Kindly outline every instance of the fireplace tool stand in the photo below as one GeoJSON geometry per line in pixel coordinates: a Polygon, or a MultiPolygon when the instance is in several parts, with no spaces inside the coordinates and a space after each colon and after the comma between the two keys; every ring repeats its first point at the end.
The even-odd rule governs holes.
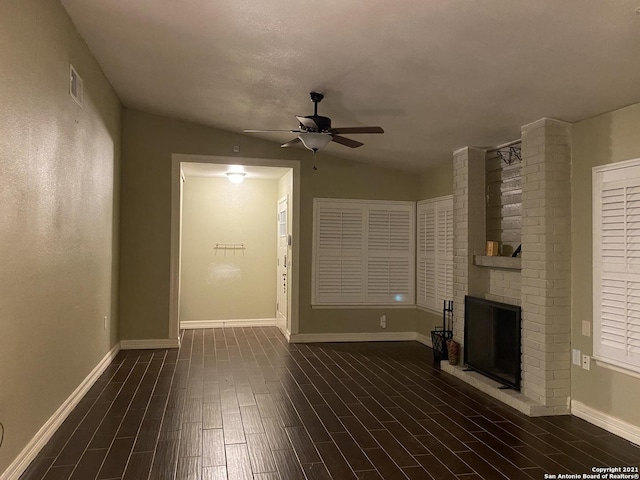
{"type": "Polygon", "coordinates": [[[443,300],[443,320],[442,327],[437,327],[431,331],[432,346],[434,357],[434,363],[439,364],[440,361],[448,359],[447,340],[452,339],[453,335],[453,301],[443,300]]]}

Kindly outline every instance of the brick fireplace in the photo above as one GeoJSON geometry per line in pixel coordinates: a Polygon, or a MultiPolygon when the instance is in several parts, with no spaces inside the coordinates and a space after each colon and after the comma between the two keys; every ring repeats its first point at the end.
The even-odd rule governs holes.
{"type": "Polygon", "coordinates": [[[522,127],[520,180],[521,184],[521,220],[518,224],[522,251],[520,260],[506,257],[484,257],[486,241],[497,238],[487,238],[486,191],[485,171],[488,152],[482,149],[466,147],[453,153],[454,190],[454,302],[455,308],[454,339],[462,344],[464,340],[464,296],[469,295],[520,306],[522,310],[522,384],[520,392],[498,389],[496,383],[474,372],[466,372],[443,361],[443,369],[457,376],[498,399],[531,416],[568,414],[570,402],[570,275],[571,210],[570,195],[570,124],[545,118],[522,127]]]}

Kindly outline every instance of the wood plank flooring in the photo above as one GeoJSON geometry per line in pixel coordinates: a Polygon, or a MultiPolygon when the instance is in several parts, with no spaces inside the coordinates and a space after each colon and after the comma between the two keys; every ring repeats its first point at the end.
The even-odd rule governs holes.
{"type": "Polygon", "coordinates": [[[574,416],[528,418],[433,367],[431,350],[416,342],[328,344],[288,344],[275,327],[184,330],[181,350],[121,351],[22,476],[21,480],[195,479],[199,480],[378,479],[433,479],[444,480],[505,479],[543,479],[545,473],[589,473],[593,466],[637,466],[640,462],[640,448],[574,416]]]}

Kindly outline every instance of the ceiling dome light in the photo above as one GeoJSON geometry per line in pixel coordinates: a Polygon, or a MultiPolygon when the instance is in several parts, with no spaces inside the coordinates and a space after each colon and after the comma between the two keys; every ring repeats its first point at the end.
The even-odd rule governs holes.
{"type": "Polygon", "coordinates": [[[305,133],[302,133],[298,136],[306,148],[315,152],[323,148],[332,140],[332,136],[330,134],[315,132],[309,132],[305,133]]]}
{"type": "Polygon", "coordinates": [[[230,182],[237,184],[242,183],[246,174],[242,172],[227,172],[226,174],[230,182]]]}

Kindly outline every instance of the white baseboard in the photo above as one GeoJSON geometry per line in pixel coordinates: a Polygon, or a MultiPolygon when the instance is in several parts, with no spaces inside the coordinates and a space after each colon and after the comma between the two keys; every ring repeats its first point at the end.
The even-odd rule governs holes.
{"type": "Polygon", "coordinates": [[[424,335],[416,332],[416,336],[415,340],[424,345],[430,348],[433,348],[432,340],[431,336],[424,335]]]}
{"type": "Polygon", "coordinates": [[[317,343],[321,342],[325,343],[338,342],[358,342],[381,341],[407,341],[416,340],[416,332],[366,332],[364,333],[337,333],[315,334],[294,334],[290,335],[290,343],[317,343]]]}
{"type": "Polygon", "coordinates": [[[291,340],[292,335],[291,334],[288,330],[284,329],[280,329],[280,330],[284,336],[288,343],[293,343],[291,340]]]}
{"type": "Polygon", "coordinates": [[[30,464],[79,402],[120,351],[120,344],[116,344],[104,357],[74,391],[55,412],[40,429],[31,440],[10,465],[0,476],[0,480],[18,480],[30,464]]]}
{"type": "Polygon", "coordinates": [[[231,327],[269,326],[277,326],[276,318],[259,318],[257,319],[240,319],[218,320],[187,321],[180,321],[180,329],[214,328],[231,327]]]}
{"type": "Polygon", "coordinates": [[[634,425],[590,407],[576,400],[571,400],[571,414],[604,429],[629,441],[640,446],[640,426],[634,425]]]}
{"type": "Polygon", "coordinates": [[[120,344],[121,350],[146,349],[166,349],[179,348],[180,344],[178,338],[174,339],[149,339],[127,340],[121,340],[120,344]]]}

